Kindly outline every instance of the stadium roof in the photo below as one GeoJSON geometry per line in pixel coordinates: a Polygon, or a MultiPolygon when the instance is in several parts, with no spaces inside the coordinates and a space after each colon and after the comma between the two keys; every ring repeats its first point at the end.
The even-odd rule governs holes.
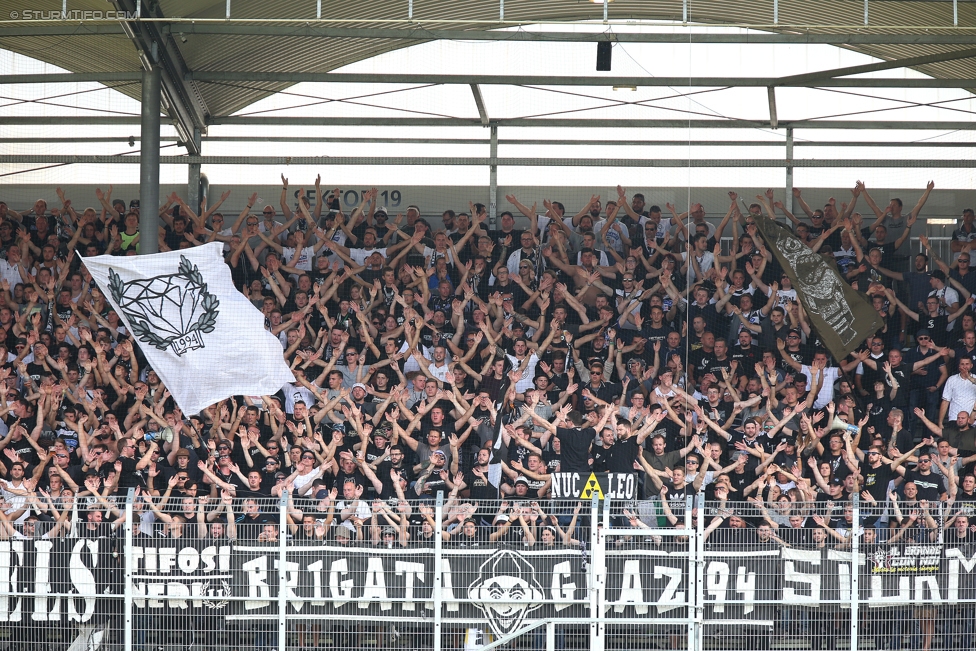
{"type": "MultiPolygon", "coordinates": [[[[137,79],[145,59],[162,62],[164,111],[186,133],[230,115],[267,96],[303,81],[384,81],[381,75],[335,78],[324,73],[375,55],[433,39],[659,42],[757,42],[830,43],[892,62],[787,78],[701,78],[688,85],[808,86],[865,84],[976,89],[976,4],[971,0],[835,0],[813,3],[806,0],[729,1],[725,0],[610,0],[605,4],[582,0],[367,0],[337,3],[326,0],[110,0],[38,0],[26,16],[22,0],[0,0],[0,30],[0,47],[37,59],[103,83],[137,79]],[[734,34],[635,32],[627,23],[645,25],[655,22],[746,27],[751,31],[734,34]],[[908,66],[936,79],[856,79],[849,75],[908,66]],[[140,8],[141,20],[97,20],[111,10],[133,12],[140,8]],[[516,26],[566,23],[566,31],[526,31],[516,26]],[[601,25],[598,31],[578,31],[580,21],[601,25]]],[[[583,84],[599,80],[659,84],[653,80],[621,79],[597,75],[580,79],[548,80],[552,83],[583,84]]],[[[441,79],[448,83],[487,83],[459,75],[441,79]]],[[[139,84],[120,85],[120,92],[139,98],[139,84]]],[[[770,91],[770,116],[775,125],[775,92],[770,91]]],[[[414,80],[439,80],[418,70],[414,80]]],[[[390,76],[390,83],[407,81],[407,75],[390,76]]],[[[519,83],[518,76],[499,82],[519,83]]]]}

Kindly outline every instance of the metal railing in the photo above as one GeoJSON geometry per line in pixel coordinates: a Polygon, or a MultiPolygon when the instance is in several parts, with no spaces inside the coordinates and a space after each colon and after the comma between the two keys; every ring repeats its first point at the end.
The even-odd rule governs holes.
{"type": "Polygon", "coordinates": [[[436,502],[391,510],[324,500],[287,500],[181,503],[151,519],[145,502],[130,494],[119,517],[99,523],[92,506],[65,537],[25,521],[0,539],[0,643],[11,649],[121,648],[127,651],[196,645],[214,649],[311,647],[430,648],[619,649],[685,648],[701,651],[717,643],[723,648],[878,648],[918,642],[917,648],[971,648],[976,597],[976,543],[968,543],[973,533],[938,505],[860,505],[859,500],[769,505],[679,500],[666,507],[660,502],[591,501],[574,514],[556,503],[464,504],[436,502]],[[402,539],[411,530],[419,539],[402,539]],[[464,530],[474,520],[474,535],[464,530]]]}

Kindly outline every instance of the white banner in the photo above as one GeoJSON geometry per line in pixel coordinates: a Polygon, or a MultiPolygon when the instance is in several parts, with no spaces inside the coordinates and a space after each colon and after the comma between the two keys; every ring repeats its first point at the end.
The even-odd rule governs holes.
{"type": "Polygon", "coordinates": [[[280,341],[264,328],[264,317],[233,285],[230,271],[223,258],[223,243],[217,242],[185,250],[141,256],[100,256],[84,259],[84,263],[134,339],[138,341],[149,362],[187,416],[232,395],[264,395],[276,393],[286,383],[295,379],[284,360],[280,341]]]}

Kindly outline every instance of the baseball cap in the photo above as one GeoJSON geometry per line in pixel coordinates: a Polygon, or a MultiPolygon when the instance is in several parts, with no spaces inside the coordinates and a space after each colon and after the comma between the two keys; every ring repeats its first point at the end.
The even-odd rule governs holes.
{"type": "Polygon", "coordinates": [[[336,531],[335,536],[337,538],[342,538],[351,539],[351,532],[349,528],[343,526],[339,526],[336,531]]]}
{"type": "Polygon", "coordinates": [[[514,483],[517,485],[521,483],[527,486],[529,485],[529,482],[527,478],[523,476],[519,476],[515,481],[514,483]]]}
{"type": "Polygon", "coordinates": [[[356,388],[360,388],[364,391],[368,390],[367,389],[366,385],[358,382],[354,384],[352,388],[354,389],[356,388]]]}
{"type": "Polygon", "coordinates": [[[446,458],[446,454],[441,450],[435,450],[431,452],[431,457],[438,455],[442,456],[446,458]]]}
{"type": "Polygon", "coordinates": [[[387,525],[389,526],[385,526],[382,530],[382,534],[387,535],[385,534],[396,535],[397,533],[397,529],[392,526],[387,525]]]}
{"type": "Polygon", "coordinates": [[[185,457],[189,458],[190,454],[188,450],[184,448],[182,448],[177,452],[176,457],[185,457]]]}
{"type": "Polygon", "coordinates": [[[378,207],[374,213],[374,216],[378,216],[382,214],[384,216],[388,216],[387,208],[383,207],[378,207]]]}
{"type": "Polygon", "coordinates": [[[930,337],[931,335],[930,331],[926,328],[921,328],[923,329],[918,330],[916,334],[916,338],[923,336],[930,337]]]}

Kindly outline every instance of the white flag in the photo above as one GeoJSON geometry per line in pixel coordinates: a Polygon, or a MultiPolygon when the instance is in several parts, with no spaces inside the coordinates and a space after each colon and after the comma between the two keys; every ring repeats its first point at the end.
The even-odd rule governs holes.
{"type": "Polygon", "coordinates": [[[233,286],[230,270],[222,257],[223,243],[216,242],[189,249],[143,256],[99,256],[84,259],[84,263],[101,290],[121,318],[133,338],[138,341],[147,359],[185,414],[195,414],[212,404],[233,395],[267,395],[275,393],[287,382],[294,382],[294,377],[284,360],[280,341],[264,328],[264,316],[233,286]]]}

